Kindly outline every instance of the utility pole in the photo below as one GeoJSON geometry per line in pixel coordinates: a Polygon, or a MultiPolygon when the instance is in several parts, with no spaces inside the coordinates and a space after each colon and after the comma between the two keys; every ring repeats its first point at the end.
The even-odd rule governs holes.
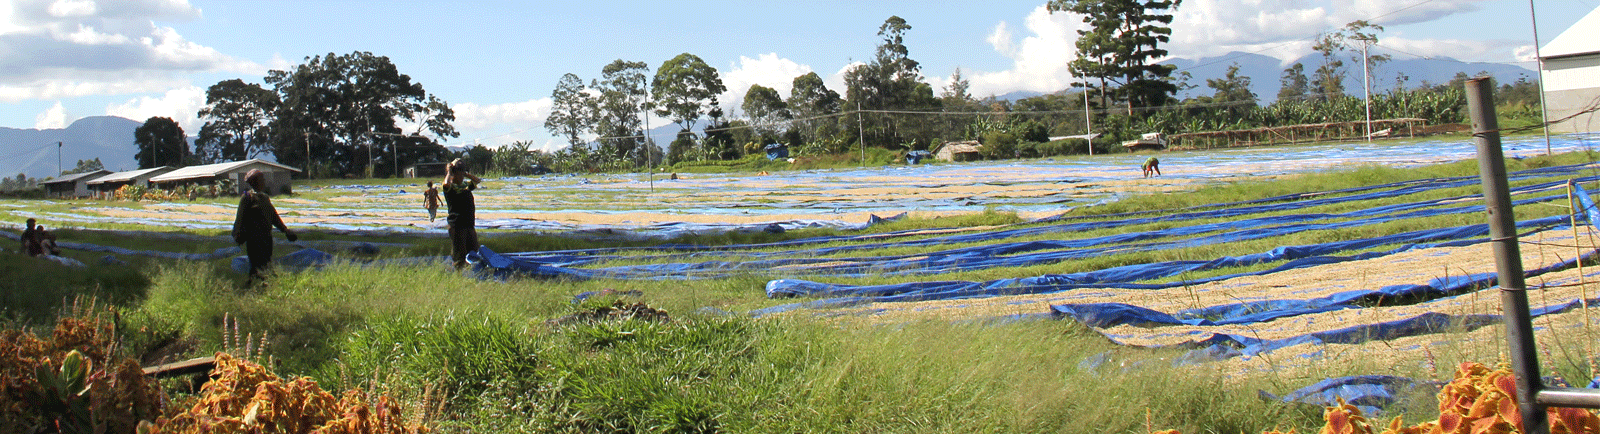
{"type": "Polygon", "coordinates": [[[58,177],[62,172],[62,156],[61,158],[62,151],[61,151],[63,144],[61,141],[58,141],[58,177]]]}
{"type": "Polygon", "coordinates": [[[1363,83],[1364,91],[1365,119],[1366,140],[1370,143],[1372,140],[1372,123],[1370,93],[1370,76],[1368,50],[1371,39],[1366,37],[1358,37],[1362,42],[1363,83]]]}
{"type": "Polygon", "coordinates": [[[1538,34],[1536,17],[1534,13],[1535,8],[1532,0],[1529,0],[1530,8],[1530,20],[1533,28],[1534,44],[1536,58],[1537,62],[1536,71],[1538,75],[1539,85],[1539,93],[1541,108],[1541,118],[1547,150],[1546,155],[1552,155],[1547,108],[1545,97],[1543,70],[1544,65],[1542,55],[1540,51],[1540,43],[1538,34]]]}
{"type": "Polygon", "coordinates": [[[312,162],[309,131],[302,131],[305,139],[306,155],[305,167],[304,173],[307,179],[313,179],[311,167],[312,162]]]}
{"type": "Polygon", "coordinates": [[[860,145],[861,159],[861,167],[865,168],[865,161],[864,146],[865,148],[864,124],[862,120],[861,107],[860,101],[858,103],[858,108],[857,112],[858,118],[858,144],[860,145]]]}
{"type": "Polygon", "coordinates": [[[1089,102],[1089,92],[1088,83],[1086,80],[1085,85],[1085,89],[1081,95],[1084,101],[1085,113],[1085,124],[1086,128],[1085,132],[1088,143],[1088,154],[1093,157],[1093,138],[1088,136],[1092,134],[1092,121],[1089,102]]]}

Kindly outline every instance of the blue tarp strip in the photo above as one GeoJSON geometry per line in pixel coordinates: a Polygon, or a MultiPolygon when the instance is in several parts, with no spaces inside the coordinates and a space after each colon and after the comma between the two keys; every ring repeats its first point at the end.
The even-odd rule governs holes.
{"type": "MultiPolygon", "coordinates": [[[[1268,252],[1204,261],[1177,261],[1134,265],[1070,274],[1001,279],[981,282],[965,281],[914,282],[883,285],[838,285],[794,279],[781,279],[768,282],[768,297],[797,296],[831,296],[835,298],[775,306],[750,312],[757,316],[802,308],[828,308],[866,303],[934,300],[1009,295],[1049,293],[1088,287],[1105,287],[1139,289],[1158,289],[1197,284],[1246,276],[1267,274],[1331,263],[1374,258],[1418,248],[1468,245],[1483,242],[1488,232],[1487,225],[1470,225],[1461,227],[1424,230],[1367,239],[1342,241],[1304,246],[1280,247],[1268,252]],[[1219,268],[1251,265],[1280,260],[1288,262],[1268,270],[1162,283],[1137,284],[1133,282],[1219,268]],[[1441,241],[1432,243],[1407,244],[1388,251],[1368,252],[1346,257],[1319,256],[1338,251],[1399,243],[1413,240],[1441,241]]],[[[1553,226],[1564,223],[1566,215],[1518,222],[1519,227],[1530,228],[1553,226]]]]}
{"type": "MultiPolygon", "coordinates": [[[[595,268],[590,276],[618,279],[682,279],[721,277],[780,269],[787,273],[841,276],[940,274],[956,271],[1004,267],[1017,267],[1101,256],[1108,254],[1160,250],[1273,237],[1293,232],[1347,228],[1409,218],[1479,212],[1481,207],[1468,205],[1445,208],[1431,208],[1456,203],[1471,197],[1454,197],[1401,204],[1389,205],[1339,214],[1308,214],[1264,217],[1072,240],[1041,240],[967,247],[925,253],[861,258],[825,258],[817,256],[837,251],[839,247],[799,252],[783,252],[799,257],[744,261],[706,261],[595,268]],[[1236,229],[1197,238],[1185,238],[1226,229],[1236,229]],[[1176,241],[1129,244],[1170,238],[1176,241]],[[1408,210],[1401,214],[1381,215],[1408,210]],[[1330,223],[1310,223],[1321,220],[1330,223]]],[[[571,255],[530,255],[508,254],[507,259],[524,262],[526,267],[541,266],[571,267],[597,258],[584,258],[571,255]]],[[[1562,183],[1546,183],[1519,189],[1524,192],[1551,188],[1562,183]]],[[[1561,196],[1550,196],[1521,200],[1519,204],[1556,200],[1561,196]]],[[[921,245],[927,239],[895,244],[899,246],[921,245]]],[[[864,246],[845,246],[854,250],[864,246]]]]}

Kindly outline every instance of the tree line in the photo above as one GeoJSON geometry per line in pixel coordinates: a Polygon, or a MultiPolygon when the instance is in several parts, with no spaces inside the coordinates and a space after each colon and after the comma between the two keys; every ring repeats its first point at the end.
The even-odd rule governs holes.
{"type": "MultiPolygon", "coordinates": [[[[959,68],[940,90],[928,83],[905,41],[913,26],[894,15],[876,29],[879,40],[870,60],[845,71],[843,93],[828,88],[815,72],[792,78],[789,95],[759,84],[743,90],[743,104],[724,108],[718,97],[728,91],[717,69],[690,52],[677,55],[652,70],[647,62],[619,59],[604,65],[589,81],[572,72],[559,78],[551,94],[552,110],[542,127],[567,144],[555,152],[539,152],[534,142],[518,142],[495,149],[473,147],[452,154],[438,141],[458,136],[451,107],[400,71],[385,57],[363,52],[315,56],[290,69],[269,71],[261,86],[233,78],[208,87],[206,106],[197,113],[205,121],[191,153],[179,126],[168,118],[151,118],[135,132],[140,167],[209,163],[269,155],[288,165],[305,167],[312,176],[389,176],[414,163],[464,158],[479,171],[518,175],[545,169],[566,172],[614,171],[702,161],[736,160],[758,154],[766,144],[782,143],[799,155],[835,154],[870,147],[902,151],[934,148],[947,141],[979,140],[991,145],[990,158],[1086,153],[1086,147],[1050,143],[1049,137],[1099,132],[1111,143],[1147,132],[1192,132],[1290,124],[1357,120],[1352,107],[1364,107],[1366,100],[1348,95],[1343,84],[1353,63],[1364,63],[1368,81],[1388,57],[1359,49],[1376,43],[1383,27],[1360,20],[1321,36],[1314,47],[1323,61],[1308,73],[1299,62],[1284,70],[1276,102],[1262,106],[1235,64],[1223,78],[1205,80],[1212,94],[1179,101],[1176,94],[1195,87],[1173,66],[1153,62],[1166,56],[1173,14],[1182,0],[1049,0],[1049,11],[1079,13],[1089,28],[1079,31],[1070,72],[1083,80],[1062,92],[1012,101],[974,97],[959,68]],[[664,149],[649,138],[646,112],[668,120],[680,131],[664,149]]],[[[1455,83],[1407,88],[1401,75],[1393,88],[1372,97],[1376,117],[1424,117],[1436,122],[1458,122],[1465,101],[1455,83]]]]}

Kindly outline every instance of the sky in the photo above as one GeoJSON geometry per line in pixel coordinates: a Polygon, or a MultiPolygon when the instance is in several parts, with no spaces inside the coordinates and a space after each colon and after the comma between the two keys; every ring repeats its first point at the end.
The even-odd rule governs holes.
{"type": "MultiPolygon", "coordinates": [[[[787,98],[793,77],[816,71],[832,90],[844,94],[842,71],[874,56],[880,24],[895,15],[911,25],[904,42],[928,82],[941,90],[959,68],[977,97],[1020,91],[1054,92],[1076,81],[1068,70],[1082,16],[1047,12],[1044,0],[943,1],[939,0],[692,0],[688,1],[288,0],[8,0],[0,4],[0,127],[59,129],[82,117],[112,115],[140,121],[156,116],[173,118],[192,136],[205,121],[197,117],[207,87],[230,78],[259,84],[269,70],[287,70],[313,56],[364,51],[389,58],[402,72],[453,107],[461,137],[443,139],[445,145],[499,145],[528,140],[550,151],[566,145],[543,128],[555,83],[567,72],[591,82],[612,60],[644,61],[653,68],[682,53],[695,54],[717,69],[729,91],[719,99],[734,113],[751,84],[774,88],[787,98]]],[[[1184,0],[1176,11],[1171,40],[1165,47],[1173,56],[1193,59],[1237,52],[1257,53],[1289,61],[1311,52],[1312,39],[1362,18],[1385,27],[1375,52],[1396,57],[1448,57],[1463,61],[1513,63],[1533,70],[1535,37],[1530,17],[1537,16],[1539,41],[1547,42],[1600,5],[1600,0],[1538,0],[1533,3],[1517,0],[1184,0]]],[[[5,143],[0,150],[31,146],[5,143]]],[[[653,117],[653,127],[669,122],[653,117]]]]}

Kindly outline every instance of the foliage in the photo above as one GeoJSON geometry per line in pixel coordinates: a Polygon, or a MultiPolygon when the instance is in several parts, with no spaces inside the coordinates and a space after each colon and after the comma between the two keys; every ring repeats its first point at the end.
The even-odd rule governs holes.
{"type": "Polygon", "coordinates": [[[176,121],[166,117],[152,117],[134,131],[134,141],[137,151],[134,157],[140,169],[165,166],[180,167],[193,162],[185,134],[176,121]]]}
{"type": "Polygon", "coordinates": [[[53,333],[45,340],[25,331],[12,329],[0,330],[0,432],[57,432],[62,433],[133,432],[140,422],[155,419],[161,412],[163,399],[155,383],[145,379],[137,361],[124,357],[116,343],[116,328],[110,312],[97,312],[95,306],[79,304],[56,322],[53,333]]]}
{"type": "MultiPolygon", "coordinates": [[[[868,111],[899,110],[926,110],[939,108],[939,100],[934,97],[931,86],[921,81],[920,64],[909,57],[909,50],[905,44],[905,33],[912,28],[902,17],[890,16],[880,27],[878,34],[881,40],[872,61],[852,68],[845,72],[846,94],[849,101],[868,111]]],[[[856,127],[865,130],[864,137],[858,139],[864,143],[897,144],[913,140],[927,143],[932,137],[922,124],[922,119],[875,116],[874,121],[856,127]]]]}
{"type": "Polygon", "coordinates": [[[568,73],[561,77],[551,95],[552,104],[551,113],[547,117],[544,125],[553,135],[566,138],[569,146],[583,146],[584,140],[580,137],[592,127],[593,114],[589,112],[593,108],[582,81],[576,74],[568,73]]]}
{"type": "Polygon", "coordinates": [[[1110,92],[1114,98],[1132,107],[1152,107],[1166,104],[1177,90],[1176,86],[1166,79],[1177,67],[1152,63],[1168,54],[1160,45],[1169,41],[1170,27],[1173,17],[1168,11],[1179,7],[1181,0],[1050,0],[1046,6],[1052,12],[1068,11],[1083,15],[1082,21],[1090,26],[1090,30],[1078,30],[1079,37],[1076,42],[1078,57],[1069,66],[1075,76],[1098,79],[1103,83],[1110,81],[1118,85],[1110,92]]]}
{"type": "Polygon", "coordinates": [[[278,95],[253,83],[248,84],[239,79],[223,80],[209,87],[206,93],[206,106],[200,109],[198,116],[207,121],[200,130],[195,144],[197,159],[201,164],[208,164],[253,158],[270,152],[268,124],[281,102],[278,95]]]}
{"type": "Polygon", "coordinates": [[[140,429],[141,434],[178,434],[224,432],[247,432],[343,434],[370,433],[393,434],[409,434],[429,431],[418,423],[406,420],[401,405],[385,395],[373,399],[359,389],[348,390],[339,400],[320,388],[316,382],[306,377],[285,381],[258,364],[220,352],[215,355],[215,365],[207,382],[191,407],[168,418],[164,417],[140,429]]]}
{"type": "Polygon", "coordinates": [[[1293,66],[1284,69],[1280,77],[1280,89],[1276,99],[1278,101],[1300,100],[1307,97],[1309,90],[1310,83],[1304,71],[1304,64],[1296,62],[1293,66]]]}
{"type": "Polygon", "coordinates": [[[592,111],[594,131],[599,137],[599,152],[606,157],[606,161],[638,161],[636,153],[644,143],[641,112],[648,102],[645,73],[649,70],[645,62],[632,62],[618,59],[602,68],[602,78],[592,83],[590,88],[599,94],[591,100],[594,107],[592,111]]]}
{"type": "Polygon", "coordinates": [[[689,130],[707,109],[718,105],[717,96],[727,91],[716,68],[706,64],[700,57],[687,53],[683,53],[661,64],[651,84],[652,104],[657,115],[670,118],[684,130],[689,130]]]}
{"type": "Polygon", "coordinates": [[[41,180],[34,178],[28,178],[24,173],[19,173],[14,177],[8,177],[0,178],[0,192],[15,192],[23,190],[39,190],[38,184],[41,180]]]}
{"type": "Polygon", "coordinates": [[[535,166],[538,162],[539,153],[531,148],[535,144],[530,141],[519,141],[504,146],[493,152],[492,172],[505,176],[523,176],[533,174],[535,166]]]}
{"type": "Polygon", "coordinates": [[[73,168],[65,171],[60,175],[64,175],[93,172],[106,169],[98,157],[91,160],[78,160],[73,168]]]}
{"type": "Polygon", "coordinates": [[[330,54],[306,58],[305,62],[287,70],[271,70],[264,80],[278,96],[280,102],[267,125],[274,157],[285,164],[312,167],[314,162],[327,164],[333,176],[346,176],[397,173],[399,168],[421,161],[438,161],[446,155],[446,151],[432,139],[419,136],[424,130],[438,137],[455,137],[460,135],[451,124],[455,119],[453,110],[444,102],[426,92],[422,85],[403,73],[386,57],[366,52],[355,52],[345,55],[330,54]],[[419,125],[417,133],[405,134],[398,127],[401,121],[419,125]],[[392,152],[375,152],[386,147],[392,152]]]}
{"type": "Polygon", "coordinates": [[[843,101],[838,93],[827,88],[821,77],[815,71],[793,78],[790,97],[785,101],[790,113],[796,122],[793,128],[799,131],[802,141],[807,142],[837,135],[839,128],[837,120],[826,116],[838,113],[842,110],[843,101]]]}
{"type": "Polygon", "coordinates": [[[788,125],[787,121],[791,118],[787,105],[776,90],[754,83],[745,94],[742,108],[750,121],[752,127],[760,136],[763,142],[778,141],[777,137],[788,125]]]}
{"type": "MultiPolygon", "coordinates": [[[[1444,385],[1438,394],[1439,416],[1436,420],[1423,422],[1409,427],[1403,425],[1401,417],[1397,416],[1385,427],[1368,417],[1357,407],[1339,398],[1337,405],[1326,407],[1323,414],[1324,424],[1321,433],[1354,434],[1401,434],[1460,433],[1483,434],[1528,432],[1522,422],[1517,399],[1514,374],[1505,363],[1494,370],[1475,362],[1464,362],[1458,368],[1452,381],[1444,385]]],[[[1592,409],[1550,407],[1547,409],[1550,433],[1587,433],[1600,432],[1600,419],[1592,409]]],[[[1179,430],[1163,430],[1151,434],[1179,434],[1179,430]]],[[[1276,429],[1262,434],[1284,434],[1276,429]]]]}

